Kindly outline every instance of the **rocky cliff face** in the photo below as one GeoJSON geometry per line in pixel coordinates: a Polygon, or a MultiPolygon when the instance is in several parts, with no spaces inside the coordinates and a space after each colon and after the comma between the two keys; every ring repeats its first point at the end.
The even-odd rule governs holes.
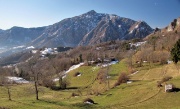
{"type": "Polygon", "coordinates": [[[61,21],[46,28],[46,29],[42,35],[37,38],[33,41],[33,45],[40,46],[55,46],[53,47],[60,46],[77,46],[79,43],[83,38],[86,34],[96,27],[99,21],[101,20],[102,16],[97,14],[95,11],[91,11],[82,15],[71,18],[65,19],[61,21]],[[41,43],[36,43],[39,42],[41,43]]]}
{"type": "Polygon", "coordinates": [[[0,30],[0,45],[20,45],[25,45],[30,46],[32,45],[36,47],[44,47],[42,46],[50,47],[65,46],[69,46],[73,47],[79,45],[90,45],[111,40],[120,40],[136,38],[142,38],[146,36],[152,32],[153,30],[149,25],[142,21],[138,22],[130,19],[117,16],[118,15],[104,14],[97,13],[93,10],[84,14],[70,18],[65,19],[59,22],[52,25],[46,27],[34,28],[28,28],[14,27],[8,30],[0,30]]]}
{"type": "Polygon", "coordinates": [[[123,40],[137,38],[143,38],[148,35],[154,30],[144,22],[141,21],[139,22],[126,18],[121,17],[114,15],[106,15],[105,19],[102,19],[94,29],[84,36],[83,40],[79,43],[82,45],[89,45],[102,42],[113,40],[123,40]]]}
{"type": "Polygon", "coordinates": [[[173,20],[167,27],[167,32],[176,31],[177,30],[178,32],[180,25],[180,17],[178,18],[173,20]]]}

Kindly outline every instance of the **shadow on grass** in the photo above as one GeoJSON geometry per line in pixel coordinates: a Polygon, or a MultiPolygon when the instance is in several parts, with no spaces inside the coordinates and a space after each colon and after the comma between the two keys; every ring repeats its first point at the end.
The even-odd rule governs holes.
{"type": "Polygon", "coordinates": [[[55,86],[50,88],[52,89],[51,90],[55,91],[66,90],[72,90],[80,88],[78,87],[68,87],[63,89],[59,87],[55,86]]]}
{"type": "Polygon", "coordinates": [[[40,99],[38,101],[44,102],[47,103],[56,105],[61,106],[67,106],[61,102],[53,101],[40,99]]]}
{"type": "Polygon", "coordinates": [[[180,90],[180,88],[173,88],[172,92],[179,92],[180,90]]]}
{"type": "Polygon", "coordinates": [[[65,90],[77,89],[79,89],[79,87],[67,87],[65,90]]]}
{"type": "Polygon", "coordinates": [[[109,74],[109,76],[119,76],[119,74],[109,74]]]}
{"type": "Polygon", "coordinates": [[[96,107],[97,103],[93,104],[89,104],[81,103],[77,103],[72,105],[73,107],[77,107],[79,109],[97,109],[97,105],[96,107]]]}
{"type": "Polygon", "coordinates": [[[39,101],[51,104],[59,106],[63,106],[71,108],[77,107],[79,109],[97,109],[97,107],[95,106],[97,103],[92,104],[78,103],[71,105],[65,104],[61,102],[53,101],[45,100],[39,99],[41,100],[37,100],[39,101]]]}
{"type": "MultiPolygon", "coordinates": [[[[28,106],[30,106],[34,107],[34,105],[29,103],[26,103],[18,101],[13,100],[11,101],[15,102],[19,104],[22,104],[28,106]]],[[[34,101],[33,103],[35,103],[34,101]]]]}

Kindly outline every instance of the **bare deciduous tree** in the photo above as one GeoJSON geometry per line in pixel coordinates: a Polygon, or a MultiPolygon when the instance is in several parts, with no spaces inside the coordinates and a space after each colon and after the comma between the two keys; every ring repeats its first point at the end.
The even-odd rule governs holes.
{"type": "Polygon", "coordinates": [[[33,81],[34,81],[34,85],[36,97],[36,100],[39,100],[39,92],[38,87],[39,81],[42,75],[41,69],[43,65],[40,60],[38,62],[38,55],[36,55],[30,60],[29,60],[27,64],[29,69],[28,70],[33,81]]]}
{"type": "Polygon", "coordinates": [[[11,95],[11,86],[13,81],[8,80],[8,78],[6,77],[10,76],[10,72],[9,69],[5,68],[0,68],[0,75],[1,73],[0,80],[0,85],[4,86],[7,90],[8,98],[8,100],[12,101],[10,100],[12,100],[11,95]]]}
{"type": "Polygon", "coordinates": [[[63,86],[67,86],[63,83],[63,76],[65,76],[65,72],[70,66],[71,65],[70,60],[69,58],[62,58],[58,59],[55,58],[50,60],[51,61],[51,65],[54,69],[55,70],[55,74],[56,74],[59,80],[58,83],[59,81],[59,87],[63,89],[67,87],[63,87],[63,86]]]}

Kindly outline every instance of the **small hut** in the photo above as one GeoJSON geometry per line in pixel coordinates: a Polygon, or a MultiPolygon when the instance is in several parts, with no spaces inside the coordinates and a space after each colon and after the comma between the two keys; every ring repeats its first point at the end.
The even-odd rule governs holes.
{"type": "Polygon", "coordinates": [[[166,84],[165,87],[165,92],[171,92],[173,89],[173,85],[171,84],[166,84]]]}

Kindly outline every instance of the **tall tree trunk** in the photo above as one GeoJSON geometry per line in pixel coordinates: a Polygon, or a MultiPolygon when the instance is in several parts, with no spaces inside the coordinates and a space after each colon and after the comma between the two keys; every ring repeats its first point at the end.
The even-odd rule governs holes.
{"type": "Polygon", "coordinates": [[[37,81],[35,81],[35,85],[34,83],[35,87],[36,99],[37,100],[39,100],[38,95],[38,90],[37,85],[37,81]]]}
{"type": "Polygon", "coordinates": [[[62,77],[60,75],[59,80],[59,87],[62,88],[62,83],[63,85],[62,81],[62,77]]]}
{"type": "Polygon", "coordinates": [[[8,95],[10,102],[12,99],[11,98],[11,94],[9,86],[7,87],[8,91],[8,95]]]}
{"type": "Polygon", "coordinates": [[[108,65],[106,73],[106,76],[108,88],[109,91],[110,87],[109,76],[109,67],[108,65]]]}

